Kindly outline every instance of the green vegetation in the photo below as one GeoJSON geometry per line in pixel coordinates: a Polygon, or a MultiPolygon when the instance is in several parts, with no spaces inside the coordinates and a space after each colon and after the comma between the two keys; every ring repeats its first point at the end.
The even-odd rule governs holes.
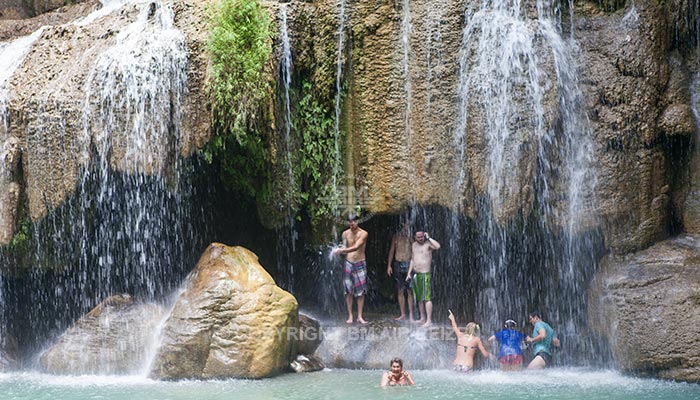
{"type": "Polygon", "coordinates": [[[290,209],[298,220],[300,209],[307,213],[314,226],[329,218],[338,198],[332,187],[333,175],[340,168],[334,168],[336,157],[334,130],[334,116],[330,108],[327,92],[320,93],[308,80],[313,74],[312,70],[295,71],[293,82],[304,82],[291,88],[291,113],[291,130],[290,145],[284,143],[284,134],[274,127],[274,103],[279,111],[283,108],[279,102],[275,103],[275,89],[272,60],[272,37],[270,17],[257,0],[221,0],[211,16],[209,47],[212,65],[212,73],[209,85],[216,134],[202,153],[206,161],[219,163],[225,186],[256,201],[262,223],[270,227],[283,223],[286,211],[290,209]],[[295,187],[289,187],[287,162],[291,162],[295,187]],[[289,147],[292,151],[288,160],[285,152],[289,147]]]}
{"type": "Polygon", "coordinates": [[[313,86],[306,81],[302,86],[301,97],[297,106],[294,119],[296,131],[300,137],[299,159],[295,164],[295,177],[300,177],[304,185],[302,195],[302,199],[308,203],[307,209],[312,225],[316,225],[324,219],[330,217],[334,205],[339,202],[331,184],[333,177],[336,154],[334,132],[334,116],[314,97],[313,86]]]}
{"type": "Polygon", "coordinates": [[[28,218],[22,221],[22,222],[19,228],[15,234],[12,238],[9,244],[9,248],[15,251],[19,251],[23,250],[27,247],[30,235],[30,230],[31,222],[28,218]]]}
{"type": "Polygon", "coordinates": [[[227,184],[259,200],[269,196],[269,191],[264,183],[269,181],[266,165],[269,155],[266,144],[267,130],[270,124],[266,124],[270,99],[273,94],[273,82],[268,64],[272,53],[269,16],[257,0],[222,0],[213,10],[210,22],[209,48],[212,64],[212,72],[208,88],[212,103],[216,134],[202,154],[209,163],[215,158],[221,161],[222,173],[227,184]]]}

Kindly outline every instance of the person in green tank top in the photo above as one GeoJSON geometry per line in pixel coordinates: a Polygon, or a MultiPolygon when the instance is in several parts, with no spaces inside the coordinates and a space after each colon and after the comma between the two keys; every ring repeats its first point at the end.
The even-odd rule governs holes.
{"type": "Polygon", "coordinates": [[[529,321],[533,326],[533,336],[526,337],[526,342],[532,343],[534,357],[528,366],[528,369],[541,369],[551,364],[552,361],[551,346],[559,347],[560,343],[552,327],[547,323],[542,320],[539,312],[533,312],[529,314],[529,321]]]}

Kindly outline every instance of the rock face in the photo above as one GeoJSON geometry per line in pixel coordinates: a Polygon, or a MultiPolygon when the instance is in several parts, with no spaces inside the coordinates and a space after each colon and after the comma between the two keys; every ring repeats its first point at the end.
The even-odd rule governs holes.
{"type": "Polygon", "coordinates": [[[297,353],[304,355],[309,355],[314,353],[321,343],[323,339],[321,327],[319,321],[301,313],[299,315],[299,329],[298,344],[297,353]]]}
{"type": "MultiPolygon", "coordinates": [[[[569,51],[568,59],[555,59],[555,41],[540,24],[534,0],[522,3],[516,24],[527,39],[517,59],[531,63],[520,68],[537,70],[535,79],[515,70],[496,72],[479,63],[479,49],[486,41],[477,28],[465,37],[465,8],[472,10],[466,17],[478,27],[480,1],[447,0],[437,3],[413,3],[405,11],[401,2],[348,2],[342,70],[347,86],[342,108],[345,179],[339,186],[363,197],[347,201],[376,213],[397,213],[410,202],[456,207],[471,216],[491,211],[500,222],[532,213],[535,199],[542,200],[541,179],[547,179],[553,226],[565,226],[571,215],[564,153],[556,154],[567,124],[562,85],[571,84],[557,77],[556,64],[576,60],[572,75],[578,76],[578,88],[590,125],[590,168],[583,182],[597,184],[578,199],[580,229],[601,229],[609,247],[618,254],[638,250],[668,236],[668,227],[681,215],[683,224],[696,231],[699,224],[685,208],[696,209],[697,188],[684,185],[686,164],[677,169],[678,149],[689,148],[695,127],[690,94],[692,64],[688,49],[672,39],[673,28],[680,30],[675,37],[692,37],[692,25],[683,15],[694,6],[686,0],[674,0],[670,6],[651,0],[636,1],[612,12],[603,12],[598,2],[576,2],[573,21],[563,20],[559,40],[573,32],[578,47],[569,51]],[[510,91],[509,115],[494,114],[484,107],[493,88],[476,84],[487,80],[510,91]],[[511,134],[501,139],[485,135],[494,123],[503,122],[511,134]],[[499,74],[515,74],[511,82],[497,82],[499,74]],[[489,199],[487,210],[477,205],[482,198],[489,199]],[[535,102],[527,91],[542,91],[535,102]],[[546,148],[547,139],[556,142],[554,148],[546,148]],[[546,157],[552,166],[543,167],[542,157],[546,157]]],[[[91,1],[44,14],[42,22],[61,21],[47,27],[7,86],[11,93],[9,135],[20,141],[22,172],[3,193],[9,193],[10,208],[15,197],[26,198],[28,215],[35,221],[60,204],[76,189],[81,168],[93,161],[89,146],[100,143],[99,127],[85,137],[83,128],[86,85],[95,62],[139,15],[138,6],[129,5],[82,26],[65,22],[99,7],[91,1]]],[[[286,3],[295,71],[307,72],[316,90],[332,101],[337,68],[339,8],[336,0],[286,3]]],[[[207,68],[206,48],[206,7],[211,1],[180,0],[172,2],[176,26],[183,31],[188,52],[187,93],[179,153],[189,155],[209,140],[210,124],[204,85],[207,68]]],[[[124,145],[116,131],[107,163],[116,170],[126,170],[124,145]]],[[[18,212],[5,210],[0,224],[5,232],[13,232],[17,225],[18,212]]],[[[147,151],[173,145],[156,143],[141,149],[148,159],[163,159],[147,151]]],[[[263,2],[275,20],[281,3],[263,2]]],[[[157,164],[143,166],[141,173],[162,173],[157,164]]],[[[38,27],[39,16],[21,23],[38,27]]],[[[4,21],[0,32],[17,32],[4,21]]]]}
{"type": "Polygon", "coordinates": [[[435,327],[428,329],[419,329],[391,321],[370,321],[369,325],[337,326],[323,326],[324,339],[314,356],[320,358],[329,368],[340,368],[382,369],[388,367],[389,360],[394,357],[402,358],[407,369],[437,369],[450,368],[455,355],[456,339],[451,327],[435,327]]]}
{"type": "MultiPolygon", "coordinates": [[[[365,195],[353,200],[372,212],[398,213],[409,202],[460,208],[470,216],[489,211],[478,207],[479,198],[489,198],[492,211],[500,223],[532,211],[535,199],[543,200],[541,179],[547,179],[553,226],[565,226],[571,218],[571,202],[577,201],[578,229],[601,229],[610,248],[617,253],[636,251],[668,236],[673,219],[685,214],[679,196],[688,189],[682,184],[687,166],[677,152],[690,147],[695,129],[690,97],[690,54],[671,39],[675,21],[687,20],[688,1],[678,0],[679,6],[668,6],[652,0],[635,1],[608,13],[595,1],[576,2],[572,22],[565,16],[558,39],[540,24],[534,1],[523,2],[517,24],[530,39],[512,45],[533,48],[503,64],[536,69],[540,80],[508,82],[502,90],[512,90],[507,126],[508,137],[496,138],[484,134],[503,116],[485,108],[491,88],[473,83],[485,80],[496,86],[506,83],[497,80],[512,71],[481,70],[476,50],[485,43],[477,28],[465,39],[465,21],[478,24],[479,1],[447,0],[436,3],[411,3],[406,11],[401,2],[361,2],[348,4],[343,74],[348,83],[342,114],[346,140],[343,144],[347,191],[365,195]],[[582,125],[572,129],[585,129],[590,150],[579,158],[587,159],[581,193],[570,194],[567,155],[560,151],[569,122],[564,104],[573,100],[581,102],[582,125]],[[564,53],[558,53],[556,40],[565,40],[573,33],[577,46],[567,45],[564,53]],[[543,92],[536,105],[524,89],[528,84],[543,92]],[[572,63],[571,76],[558,77],[557,64],[572,63]],[[547,148],[546,140],[555,141],[555,148],[547,148]],[[543,167],[542,156],[553,164],[543,167]],[[462,128],[467,134],[460,140],[458,133],[462,128]],[[527,64],[530,55],[538,61],[527,64]],[[467,97],[459,92],[466,87],[467,97]]],[[[338,9],[336,0],[288,3],[292,45],[296,69],[308,68],[304,63],[314,61],[317,75],[326,74],[326,79],[315,78],[321,92],[332,76],[334,57],[337,53],[338,9]],[[311,43],[309,36],[322,38],[311,43]]]]}
{"type": "Polygon", "coordinates": [[[594,280],[589,298],[589,318],[593,327],[610,342],[615,360],[623,371],[668,379],[695,382],[700,382],[700,336],[697,332],[700,320],[700,236],[683,236],[678,238],[661,242],[643,251],[623,257],[607,256],[594,280]]]}
{"type": "Polygon", "coordinates": [[[286,370],[296,354],[296,343],[290,329],[298,326],[298,304],[293,296],[276,286],[270,275],[259,265],[257,256],[243,248],[214,243],[207,248],[195,269],[187,279],[185,291],[181,294],[163,330],[163,340],[153,365],[151,376],[160,379],[209,378],[264,378],[286,370]]]}
{"type": "Polygon", "coordinates": [[[30,2],[23,0],[4,0],[0,6],[0,20],[5,19],[19,19],[33,17],[64,6],[71,4],[86,2],[86,0],[34,0],[30,2]]]}
{"type": "MultiPolygon", "coordinates": [[[[63,203],[77,188],[85,168],[97,164],[118,171],[144,175],[168,174],[177,155],[188,156],[206,142],[209,136],[209,116],[203,96],[207,60],[204,56],[206,9],[208,2],[183,0],[174,2],[108,2],[103,9],[94,3],[72,6],[22,22],[21,34],[29,34],[26,27],[37,27],[46,24],[23,58],[18,59],[19,66],[8,80],[0,83],[1,140],[8,138],[17,141],[20,152],[12,159],[22,161],[11,183],[0,182],[0,193],[6,197],[26,199],[26,204],[12,206],[11,201],[0,215],[1,244],[7,244],[7,232],[14,232],[19,218],[29,217],[35,222],[63,203]],[[107,104],[122,104],[118,106],[102,108],[107,104]],[[17,209],[25,210],[25,215],[18,215],[17,209]]],[[[18,33],[7,20],[0,24],[0,34],[10,35],[18,33]]],[[[0,147],[10,147],[5,142],[0,147]]]]}
{"type": "Polygon", "coordinates": [[[152,304],[138,304],[128,294],[109,297],[79,320],[59,338],[58,342],[42,354],[39,361],[42,369],[49,373],[78,375],[83,374],[132,374],[141,371],[146,367],[156,342],[158,327],[164,316],[164,310],[159,306],[152,304]]]}
{"type": "Polygon", "coordinates": [[[17,342],[14,336],[3,336],[0,340],[0,372],[8,372],[17,367],[18,365],[18,357],[17,356],[19,353],[17,349],[17,342]]]}

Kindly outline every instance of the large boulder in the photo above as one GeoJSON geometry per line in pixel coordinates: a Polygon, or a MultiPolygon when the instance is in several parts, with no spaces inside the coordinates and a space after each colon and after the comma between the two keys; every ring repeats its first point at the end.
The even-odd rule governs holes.
{"type": "Polygon", "coordinates": [[[116,295],[108,298],[80,319],[60,337],[57,342],[42,354],[39,361],[42,368],[47,372],[55,374],[122,374],[133,373],[143,370],[149,361],[148,354],[152,354],[149,350],[154,348],[157,337],[155,333],[164,315],[164,309],[158,305],[137,303],[130,295],[116,295]]]}
{"type": "Polygon", "coordinates": [[[151,377],[163,379],[210,378],[264,378],[286,370],[296,354],[296,342],[293,334],[298,325],[298,304],[293,296],[277,286],[272,278],[259,263],[256,255],[243,247],[231,247],[218,243],[212,243],[205,251],[194,270],[187,279],[184,291],[178,299],[162,333],[162,342],[155,359],[151,373],[151,377]]]}
{"type": "Polygon", "coordinates": [[[700,382],[700,336],[697,331],[700,323],[700,236],[683,236],[659,243],[643,251],[623,257],[608,256],[603,260],[601,269],[595,276],[589,297],[589,317],[592,328],[608,340],[615,360],[621,370],[628,372],[668,379],[696,382],[700,382]]]}

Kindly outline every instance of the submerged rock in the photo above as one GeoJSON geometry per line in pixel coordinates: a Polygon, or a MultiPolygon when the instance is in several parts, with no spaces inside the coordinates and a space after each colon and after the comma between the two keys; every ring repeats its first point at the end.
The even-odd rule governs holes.
{"type": "Polygon", "coordinates": [[[614,358],[620,369],[627,372],[660,378],[694,382],[700,382],[700,336],[697,331],[700,323],[700,236],[683,236],[659,243],[647,249],[625,257],[609,256],[603,260],[602,267],[595,277],[589,297],[589,315],[591,326],[609,341],[614,358]]]}
{"type": "Polygon", "coordinates": [[[310,355],[298,354],[294,360],[289,364],[292,370],[297,373],[302,373],[319,371],[324,369],[325,367],[324,363],[317,357],[310,355]]]}
{"type": "Polygon", "coordinates": [[[298,326],[298,304],[293,296],[277,286],[272,278],[259,263],[256,255],[243,247],[231,247],[215,242],[209,246],[200,259],[197,266],[187,279],[184,292],[180,295],[163,330],[163,340],[153,365],[151,377],[162,379],[212,378],[264,378],[286,370],[296,353],[296,342],[290,331],[298,326]]]}
{"type": "Polygon", "coordinates": [[[155,333],[164,313],[163,307],[153,304],[139,304],[129,295],[123,294],[108,298],[80,319],[60,337],[57,342],[41,355],[39,361],[41,368],[47,372],[55,374],[120,374],[133,373],[143,369],[148,361],[148,350],[153,348],[156,338],[155,333]]]}

